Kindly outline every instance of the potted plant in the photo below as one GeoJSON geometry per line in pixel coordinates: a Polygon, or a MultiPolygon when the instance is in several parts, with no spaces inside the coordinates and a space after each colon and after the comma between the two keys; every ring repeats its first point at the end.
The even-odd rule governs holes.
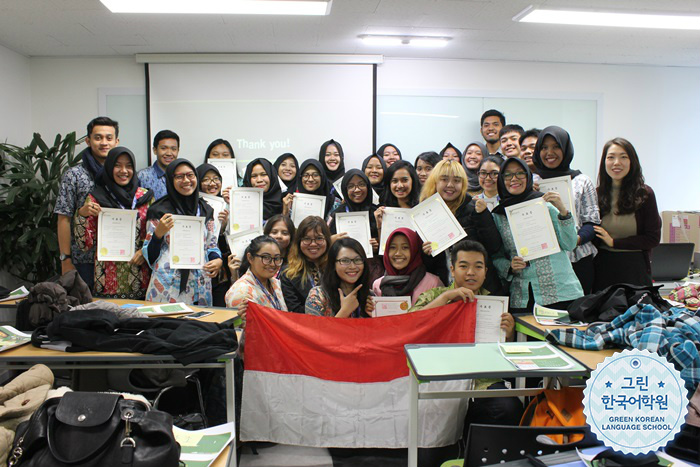
{"type": "Polygon", "coordinates": [[[64,137],[57,135],[52,146],[47,145],[38,133],[34,133],[31,143],[25,148],[5,143],[0,144],[0,228],[0,263],[5,271],[15,278],[25,282],[38,283],[60,273],[59,250],[57,235],[57,217],[53,212],[59,190],[61,178],[67,168],[77,165],[81,160],[75,156],[75,146],[85,138],[76,141],[76,135],[74,131],[64,137]]]}

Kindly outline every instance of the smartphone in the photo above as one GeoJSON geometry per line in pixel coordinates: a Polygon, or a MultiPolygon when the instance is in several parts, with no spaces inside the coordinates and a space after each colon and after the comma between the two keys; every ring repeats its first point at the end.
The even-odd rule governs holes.
{"type": "Polygon", "coordinates": [[[185,319],[199,319],[213,314],[213,312],[209,311],[199,311],[182,317],[185,319]]]}

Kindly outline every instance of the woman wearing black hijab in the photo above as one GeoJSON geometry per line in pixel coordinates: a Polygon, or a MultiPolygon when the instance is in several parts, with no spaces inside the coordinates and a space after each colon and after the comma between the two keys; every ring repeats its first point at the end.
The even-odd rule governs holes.
{"type": "Polygon", "coordinates": [[[199,186],[194,165],[186,159],[176,159],[166,168],[166,185],[167,195],[153,204],[148,211],[148,231],[144,244],[145,257],[152,270],[151,280],[146,295],[147,300],[158,302],[182,302],[193,305],[211,306],[213,301],[211,278],[217,276],[223,263],[214,230],[213,209],[198,196],[199,186]],[[205,254],[208,261],[201,270],[179,269],[172,269],[170,265],[169,242],[169,232],[174,224],[173,215],[205,217],[205,228],[203,232],[205,254]]]}
{"type": "Polygon", "coordinates": [[[95,246],[97,239],[97,220],[101,208],[136,210],[137,216],[135,238],[135,255],[129,262],[99,261],[95,253],[94,284],[94,292],[96,296],[131,299],[144,299],[146,286],[150,277],[150,270],[143,258],[141,250],[146,234],[146,217],[148,208],[153,199],[153,193],[144,188],[139,187],[139,182],[135,172],[135,158],[132,152],[125,147],[115,147],[109,151],[101,173],[92,192],[87,196],[84,206],[76,212],[73,233],[77,246],[83,251],[87,251],[95,246]]]}
{"type": "Polygon", "coordinates": [[[439,155],[442,160],[453,160],[459,162],[461,165],[463,162],[463,156],[460,150],[455,146],[452,143],[448,142],[446,146],[440,151],[439,155]]]}
{"type": "Polygon", "coordinates": [[[541,131],[537,141],[533,155],[533,162],[541,178],[546,180],[552,178],[566,176],[570,177],[572,181],[572,189],[575,201],[575,214],[578,225],[578,246],[571,252],[567,253],[586,295],[592,292],[594,281],[594,257],[598,251],[592,243],[596,236],[594,226],[600,225],[601,221],[597,195],[595,186],[589,177],[579,171],[570,168],[574,155],[574,148],[567,131],[557,126],[550,126],[541,131]]]}
{"type": "Polygon", "coordinates": [[[271,217],[282,212],[283,209],[281,188],[277,172],[271,162],[264,158],[253,159],[247,166],[243,179],[243,187],[263,188],[263,220],[264,222],[271,217]]]}
{"type": "Polygon", "coordinates": [[[396,145],[389,143],[385,143],[377,150],[376,154],[380,156],[386,164],[387,167],[389,167],[403,158],[399,149],[396,145]]]}
{"type": "MultiPolygon", "coordinates": [[[[197,175],[200,193],[218,197],[221,197],[222,187],[222,178],[220,172],[215,166],[205,163],[197,167],[197,175]]],[[[231,285],[231,270],[227,267],[222,267],[217,277],[212,278],[213,305],[225,307],[225,295],[231,285]]],[[[226,231],[228,223],[228,216],[229,214],[228,207],[219,213],[218,220],[221,226],[219,233],[217,244],[222,254],[222,259],[225,266],[227,264],[231,255],[230,247],[226,238],[226,231]]],[[[236,264],[240,265],[240,258],[236,264]]],[[[208,202],[207,198],[203,199],[208,202]]]]}
{"type": "Polygon", "coordinates": [[[383,195],[385,187],[385,183],[384,182],[388,167],[383,158],[377,155],[371,155],[364,160],[362,164],[362,171],[368,178],[373,189],[380,199],[383,195]]]}
{"type": "Polygon", "coordinates": [[[474,141],[466,146],[463,156],[463,166],[466,172],[468,179],[468,192],[472,197],[482,193],[483,189],[479,182],[478,169],[484,157],[488,156],[488,152],[486,147],[481,141],[474,141]]]}
{"type": "Polygon", "coordinates": [[[343,196],[343,201],[330,215],[330,220],[329,227],[333,235],[344,232],[337,232],[335,220],[335,214],[339,213],[367,211],[370,225],[370,243],[374,253],[373,258],[368,259],[368,265],[370,269],[370,279],[372,283],[377,278],[382,276],[384,272],[384,267],[382,261],[377,255],[379,248],[379,236],[375,214],[376,207],[372,202],[371,185],[369,179],[365,173],[358,169],[350,169],[344,176],[341,183],[341,189],[343,196]]]}
{"type": "Polygon", "coordinates": [[[322,165],[327,178],[331,185],[342,177],[345,173],[344,158],[344,154],[342,146],[337,142],[332,139],[323,143],[319,152],[319,161],[322,165]]]}
{"type": "MultiPolygon", "coordinates": [[[[300,164],[297,193],[309,194],[323,196],[327,199],[324,210],[323,219],[327,218],[334,208],[340,205],[341,200],[334,195],[334,190],[326,175],[321,162],[313,159],[309,159],[300,164]]],[[[293,196],[289,196],[285,198],[284,210],[283,214],[290,215],[293,202],[293,196]]]]}
{"type": "Polygon", "coordinates": [[[299,166],[297,158],[291,153],[285,153],[280,156],[277,159],[273,164],[280,178],[286,187],[286,189],[281,196],[283,197],[290,193],[294,193],[296,190],[299,171],[298,173],[299,166]]]}
{"type": "Polygon", "coordinates": [[[510,290],[510,306],[512,312],[531,312],[534,303],[559,309],[565,309],[571,301],[583,296],[583,291],[566,254],[577,246],[577,235],[572,214],[568,210],[558,193],[550,192],[543,194],[533,190],[533,177],[526,163],[518,158],[511,158],[504,161],[497,182],[500,202],[492,212],[494,220],[503,241],[503,246],[493,258],[493,262],[502,279],[511,283],[510,290]],[[557,253],[525,262],[515,245],[509,221],[506,215],[506,208],[541,197],[546,203],[561,251],[557,253]]]}

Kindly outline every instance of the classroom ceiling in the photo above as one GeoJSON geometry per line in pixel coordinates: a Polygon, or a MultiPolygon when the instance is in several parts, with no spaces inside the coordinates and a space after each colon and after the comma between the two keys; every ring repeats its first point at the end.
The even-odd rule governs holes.
{"type": "Polygon", "coordinates": [[[597,8],[620,11],[700,14],[700,0],[546,0],[535,2],[528,0],[333,0],[331,15],[322,17],[276,16],[168,15],[111,14],[99,0],[0,0],[0,44],[27,57],[96,56],[130,56],[137,53],[280,53],[380,54],[390,57],[501,60],[611,64],[635,64],[700,67],[700,31],[651,30],[515,23],[511,18],[531,4],[557,8],[597,8]],[[361,34],[391,34],[453,37],[448,45],[440,49],[422,49],[405,46],[383,47],[365,45],[356,37],[361,34]]]}

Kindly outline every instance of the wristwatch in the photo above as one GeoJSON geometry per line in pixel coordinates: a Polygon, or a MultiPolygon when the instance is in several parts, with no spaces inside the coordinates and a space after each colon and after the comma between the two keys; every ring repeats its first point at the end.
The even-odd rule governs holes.
{"type": "Polygon", "coordinates": [[[67,259],[71,259],[71,254],[60,254],[59,258],[61,262],[67,259]]]}

